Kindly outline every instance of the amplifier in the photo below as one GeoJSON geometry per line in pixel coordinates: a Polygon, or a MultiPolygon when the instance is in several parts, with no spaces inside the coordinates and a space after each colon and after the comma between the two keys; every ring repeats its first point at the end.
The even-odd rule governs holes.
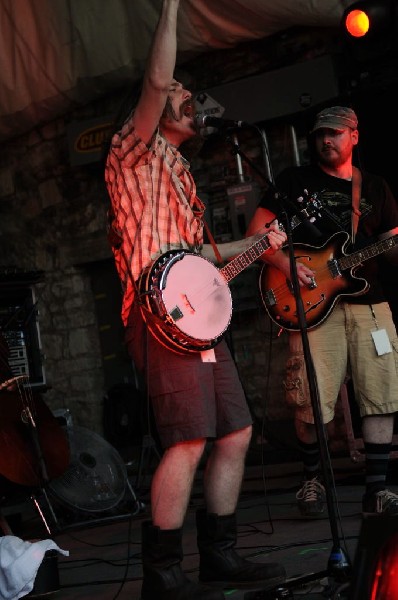
{"type": "Polygon", "coordinates": [[[29,362],[27,349],[25,344],[23,332],[4,332],[3,336],[7,341],[10,353],[8,362],[11,370],[14,376],[23,375],[30,377],[29,362]],[[17,337],[19,344],[14,346],[17,337]]]}
{"type": "Polygon", "coordinates": [[[30,387],[46,386],[38,318],[37,303],[33,286],[28,286],[21,288],[17,286],[13,289],[12,287],[3,289],[0,295],[0,327],[1,335],[7,343],[9,351],[9,366],[14,376],[28,376],[30,387]]]}

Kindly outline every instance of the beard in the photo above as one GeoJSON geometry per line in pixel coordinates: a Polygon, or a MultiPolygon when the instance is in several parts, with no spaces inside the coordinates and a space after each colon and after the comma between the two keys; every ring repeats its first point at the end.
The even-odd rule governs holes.
{"type": "Polygon", "coordinates": [[[336,151],[336,149],[329,147],[324,147],[319,151],[318,156],[319,163],[325,166],[335,168],[339,166],[344,163],[343,158],[340,153],[336,151]]]}

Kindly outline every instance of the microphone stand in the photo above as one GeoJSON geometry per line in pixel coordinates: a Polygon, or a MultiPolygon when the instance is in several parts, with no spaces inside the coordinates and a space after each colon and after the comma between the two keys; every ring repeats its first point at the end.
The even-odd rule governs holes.
{"type": "Polygon", "coordinates": [[[291,281],[295,300],[302,341],[314,419],[320,452],[320,459],[326,492],[326,497],[332,540],[332,547],[326,570],[294,578],[287,581],[273,592],[268,590],[261,598],[257,592],[249,592],[244,596],[245,600],[275,600],[286,597],[283,592],[308,582],[318,580],[329,575],[333,576],[337,582],[346,582],[351,572],[351,566],[341,546],[337,524],[338,520],[336,507],[337,503],[332,465],[329,454],[325,429],[322,418],[317,381],[309,345],[306,318],[299,285],[290,220],[286,206],[290,203],[287,196],[278,192],[273,184],[253,161],[242,152],[236,139],[232,140],[228,135],[227,140],[232,146],[233,155],[238,155],[250,165],[263,179],[270,189],[274,189],[282,203],[282,208],[281,212],[283,220],[286,224],[286,230],[288,245],[291,281]]]}

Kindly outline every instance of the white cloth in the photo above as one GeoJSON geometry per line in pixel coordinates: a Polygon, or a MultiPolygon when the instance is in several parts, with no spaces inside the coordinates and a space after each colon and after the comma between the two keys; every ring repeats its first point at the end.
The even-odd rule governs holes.
{"type": "Polygon", "coordinates": [[[34,542],[23,541],[22,539],[11,535],[0,537],[0,600],[17,600],[31,592],[34,586],[34,582],[39,568],[47,551],[51,550],[55,550],[64,555],[69,557],[69,552],[61,549],[51,540],[42,540],[34,542]]]}

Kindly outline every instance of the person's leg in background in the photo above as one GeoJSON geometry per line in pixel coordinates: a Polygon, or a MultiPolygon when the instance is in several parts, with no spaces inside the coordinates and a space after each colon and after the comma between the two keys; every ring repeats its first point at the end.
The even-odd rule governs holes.
{"type": "MultiPolygon", "coordinates": [[[[303,348],[301,332],[291,332],[289,336],[289,356],[287,362],[285,385],[287,403],[294,408],[296,434],[303,467],[303,478],[302,485],[296,495],[298,508],[301,514],[306,517],[316,517],[324,513],[326,500],[326,492],[323,482],[323,473],[319,448],[318,434],[314,423],[312,403],[303,348]]],[[[337,305],[322,324],[307,333],[316,380],[314,387],[319,393],[319,405],[324,425],[324,432],[327,436],[326,424],[333,419],[336,401],[347,371],[347,347],[345,329],[345,316],[341,305],[337,305]]]]}

